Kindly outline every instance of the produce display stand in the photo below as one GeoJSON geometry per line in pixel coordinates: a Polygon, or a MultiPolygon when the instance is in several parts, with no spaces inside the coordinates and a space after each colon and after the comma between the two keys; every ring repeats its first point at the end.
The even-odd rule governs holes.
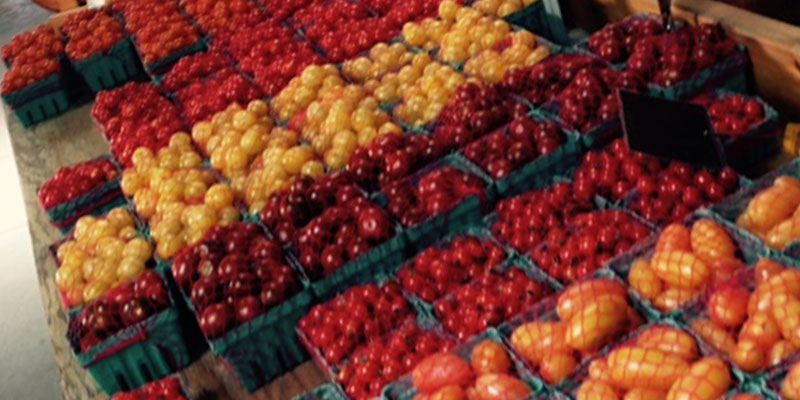
{"type": "MultiPolygon", "coordinates": [[[[66,339],[67,317],[61,305],[55,282],[53,262],[48,251],[48,245],[59,239],[59,232],[51,227],[45,213],[39,206],[35,191],[59,168],[108,153],[107,144],[91,120],[90,113],[91,105],[84,105],[56,118],[38,125],[31,129],[25,129],[17,119],[7,114],[8,126],[25,201],[42,299],[54,348],[55,362],[60,375],[61,388],[66,399],[105,399],[75,358],[66,339]]],[[[796,66],[800,61],[800,27],[796,27],[710,0],[674,0],[673,5],[675,16],[687,19],[690,23],[720,21],[735,39],[748,47],[754,65],[755,79],[758,94],[773,104],[790,120],[795,120],[800,109],[800,71],[796,66]]],[[[326,380],[325,375],[309,361],[252,394],[247,394],[227,367],[217,358],[208,352],[180,374],[186,384],[187,393],[194,398],[239,399],[288,399],[316,388],[326,380]]],[[[653,0],[595,0],[613,17],[617,18],[631,13],[657,11],[657,2],[653,0]]],[[[752,169],[758,173],[786,163],[789,157],[780,156],[752,169]]],[[[582,0],[586,6],[591,2],[582,0]]]]}

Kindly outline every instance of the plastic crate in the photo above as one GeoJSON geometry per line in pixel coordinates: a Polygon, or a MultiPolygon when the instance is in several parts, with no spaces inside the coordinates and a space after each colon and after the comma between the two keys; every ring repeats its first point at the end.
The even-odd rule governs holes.
{"type": "Polygon", "coordinates": [[[179,312],[171,292],[169,298],[170,304],[167,308],[137,324],[121,331],[84,353],[80,353],[77,343],[72,343],[74,353],[80,365],[87,370],[102,391],[109,395],[121,391],[129,391],[149,382],[166,377],[188,366],[192,359],[183,337],[184,331],[179,318],[179,312]]]}
{"type": "Polygon", "coordinates": [[[661,87],[654,84],[648,84],[648,91],[652,96],[664,98],[671,100],[683,100],[688,99],[707,89],[716,88],[724,88],[734,91],[747,92],[747,72],[750,61],[746,48],[739,43],[735,52],[723,60],[710,67],[700,71],[694,76],[669,87],[661,87]]]}
{"type": "Polygon", "coordinates": [[[103,90],[114,88],[134,79],[138,76],[143,75],[143,71],[137,55],[131,38],[127,37],[114,45],[107,51],[103,53],[97,53],[87,59],[75,62],[73,62],[75,69],[83,78],[89,87],[93,92],[97,93],[103,90]]]}

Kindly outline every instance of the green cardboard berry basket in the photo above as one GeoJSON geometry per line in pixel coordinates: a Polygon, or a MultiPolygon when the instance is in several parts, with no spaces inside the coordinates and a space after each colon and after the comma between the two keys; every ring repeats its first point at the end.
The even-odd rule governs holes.
{"type": "Polygon", "coordinates": [[[83,78],[91,90],[95,93],[120,86],[144,73],[134,47],[132,37],[127,37],[111,47],[107,52],[97,53],[84,60],[73,62],[74,68],[83,78]]]}
{"type": "Polygon", "coordinates": [[[306,393],[296,396],[291,400],[347,400],[346,396],[340,391],[337,385],[326,383],[306,393]]]}
{"type": "MultiPolygon", "coordinates": [[[[406,238],[401,231],[397,230],[393,237],[374,247],[356,259],[348,262],[329,275],[310,283],[311,290],[316,300],[324,301],[329,299],[353,285],[374,281],[380,275],[385,274],[400,263],[406,258],[409,248],[406,238]]],[[[295,256],[290,251],[290,260],[301,268],[303,268],[295,256]]]]}
{"type": "MultiPolygon", "coordinates": [[[[549,393],[540,379],[531,374],[520,357],[513,349],[508,346],[500,333],[495,328],[490,328],[482,333],[474,336],[464,343],[453,350],[453,353],[466,361],[470,361],[472,352],[477,345],[485,340],[491,340],[501,345],[509,356],[512,362],[512,374],[523,381],[531,390],[531,395],[525,399],[534,399],[541,395],[548,395],[549,393]]],[[[384,388],[381,396],[381,400],[410,400],[414,398],[418,395],[418,391],[413,385],[410,374],[408,374],[396,382],[384,388]]]]}
{"type": "Polygon", "coordinates": [[[694,76],[669,87],[663,87],[653,84],[648,84],[648,91],[652,96],[664,98],[671,100],[683,100],[688,99],[707,89],[716,88],[723,88],[739,92],[746,92],[748,85],[748,70],[750,63],[750,58],[744,45],[738,44],[735,52],[719,62],[699,72],[694,76]]]}
{"type": "MultiPolygon", "coordinates": [[[[756,387],[766,381],[771,374],[778,370],[781,366],[767,366],[757,371],[750,373],[740,369],[736,365],[727,354],[714,348],[710,345],[707,345],[709,353],[717,356],[721,358],[731,365],[735,373],[743,383],[747,384],[752,387],[756,387]]],[[[698,337],[699,342],[703,340],[695,333],[691,326],[692,322],[699,318],[704,318],[709,319],[709,314],[706,305],[707,299],[711,294],[712,290],[706,290],[701,300],[692,304],[677,316],[676,321],[683,329],[698,337]]],[[[788,257],[770,252],[764,248],[754,248],[743,251],[746,253],[755,253],[754,258],[767,258],[777,262],[781,265],[788,268],[800,268],[800,261],[794,260],[788,257]]],[[[748,290],[753,291],[756,287],[756,281],[755,268],[747,268],[735,274],[728,282],[737,283],[748,290]]]]}
{"type": "Polygon", "coordinates": [[[7,104],[25,127],[30,127],[38,123],[59,115],[67,111],[82,101],[79,87],[77,87],[75,80],[69,78],[70,72],[64,67],[65,62],[62,61],[62,70],[44,79],[11,93],[2,96],[3,101],[7,104]]]}
{"type": "MultiPolygon", "coordinates": [[[[179,312],[172,294],[168,290],[169,306],[160,312],[131,327],[126,328],[84,353],[80,352],[78,343],[71,341],[74,354],[82,367],[87,370],[102,391],[109,395],[122,391],[129,391],[149,382],[166,377],[188,366],[192,359],[184,339],[184,329],[180,323],[179,312]]],[[[70,319],[70,325],[78,321],[73,315],[70,319]]]]}
{"type": "MultiPolygon", "coordinates": [[[[223,359],[228,367],[247,391],[251,393],[308,360],[308,356],[295,334],[295,328],[300,318],[308,312],[312,301],[312,295],[303,277],[301,277],[302,289],[291,297],[250,321],[235,327],[226,333],[223,337],[215,339],[201,338],[200,341],[207,342],[212,352],[223,359]]],[[[171,272],[171,262],[160,261],[157,268],[169,278],[170,289],[182,299],[181,307],[184,307],[190,323],[196,326],[199,317],[196,313],[191,299],[177,285],[171,272]]]]}
{"type": "MultiPolygon", "coordinates": [[[[560,320],[556,312],[560,292],[544,299],[498,327],[497,330],[508,347],[513,349],[511,337],[516,329],[524,324],[537,321],[542,322],[560,320]]],[[[571,391],[575,379],[594,357],[619,342],[619,339],[628,335],[629,333],[620,332],[617,339],[609,342],[594,353],[581,354],[582,358],[578,360],[576,370],[562,381],[554,384],[546,383],[538,371],[538,367],[523,358],[519,357],[521,363],[530,375],[536,377],[542,384],[546,393],[555,393],[559,391],[571,391]]],[[[606,279],[614,281],[625,287],[624,283],[611,271],[607,269],[600,269],[581,281],[596,279],[606,279]]],[[[630,307],[641,317],[646,316],[645,309],[628,294],[627,300],[630,307]]]]}
{"type": "MultiPolygon", "coordinates": [[[[478,177],[484,184],[485,188],[480,196],[472,195],[464,198],[447,211],[427,218],[425,221],[412,226],[403,228],[403,235],[406,239],[412,251],[417,252],[427,247],[449,233],[456,231],[464,227],[478,223],[481,219],[483,212],[491,208],[496,197],[496,188],[488,175],[458,154],[451,154],[419,170],[415,173],[400,180],[415,183],[431,172],[445,166],[452,166],[462,171],[478,177]]],[[[374,201],[386,209],[388,205],[388,201],[383,192],[378,192],[373,197],[374,201]]]]}
{"type": "Polygon", "coordinates": [[[202,38],[196,42],[181,49],[157,61],[144,65],[145,71],[152,76],[160,75],[164,73],[174,65],[177,61],[183,57],[206,50],[207,46],[204,40],[202,38]]]}
{"type": "MultiPolygon", "coordinates": [[[[686,333],[693,338],[698,350],[698,356],[697,361],[705,357],[714,356],[709,347],[692,333],[671,320],[665,320],[661,321],[653,321],[647,322],[614,343],[607,346],[601,351],[592,356],[581,365],[576,373],[572,375],[566,384],[562,385],[562,391],[569,394],[570,398],[574,399],[577,391],[582,383],[589,378],[589,366],[592,361],[601,359],[605,357],[615,350],[634,343],[637,338],[644,332],[651,328],[658,327],[677,329],[686,333]]],[[[737,371],[730,363],[726,362],[730,372],[731,382],[728,393],[735,389],[744,385],[744,383],[737,371]]]]}
{"type": "MultiPolygon", "coordinates": [[[[764,108],[764,119],[745,133],[737,136],[723,137],[722,142],[725,150],[727,162],[738,169],[745,169],[750,166],[759,164],[779,153],[781,137],[779,113],[761,97],[746,95],[756,101],[764,108]]],[[[735,92],[725,89],[718,89],[711,94],[712,98],[722,99],[734,95],[735,92]]]]}
{"type": "MultiPolygon", "coordinates": [[[[611,260],[608,265],[620,278],[626,282],[633,262],[641,258],[649,259],[653,253],[661,230],[655,235],[636,245],[629,251],[611,260]]],[[[749,237],[742,234],[740,230],[724,224],[720,224],[730,236],[738,250],[738,258],[748,265],[755,263],[763,253],[763,247],[749,237]]],[[[655,321],[679,318],[699,300],[706,288],[700,288],[697,299],[690,301],[677,309],[670,311],[662,311],[656,308],[652,302],[646,299],[626,284],[630,296],[637,300],[645,310],[648,318],[655,321]]],[[[702,209],[684,218],[684,224],[689,228],[696,221],[702,218],[714,219],[708,211],[702,209]]]]}
{"type": "Polygon", "coordinates": [[[558,0],[537,0],[521,10],[506,16],[502,18],[507,22],[532,32],[549,40],[560,45],[568,45],[569,41],[566,28],[561,13],[558,0]]]}
{"type": "MultiPolygon", "coordinates": [[[[777,177],[784,175],[792,177],[796,179],[800,179],[800,159],[796,159],[788,164],[764,175],[747,185],[742,187],[735,193],[727,197],[721,202],[711,206],[709,210],[712,217],[721,222],[729,227],[738,231],[740,235],[748,237],[751,240],[769,248],[761,237],[739,227],[736,223],[737,218],[746,210],[752,198],[765,189],[771,186],[777,177]]],[[[772,251],[781,252],[794,258],[800,258],[800,240],[794,240],[783,249],[769,249],[772,251]]]]}

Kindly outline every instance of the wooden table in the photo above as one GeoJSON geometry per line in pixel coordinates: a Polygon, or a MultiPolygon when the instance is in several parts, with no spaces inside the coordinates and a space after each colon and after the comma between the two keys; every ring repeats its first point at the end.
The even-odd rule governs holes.
{"type": "MultiPolygon", "coordinates": [[[[58,168],[109,153],[108,146],[89,116],[91,105],[86,105],[37,126],[31,130],[24,129],[15,117],[5,109],[13,149],[22,187],[27,212],[42,300],[54,349],[56,365],[65,399],[105,399],[86,372],[82,369],[73,355],[66,338],[67,320],[58,295],[54,277],[55,266],[47,247],[61,237],[57,230],[50,226],[47,217],[37,202],[36,191],[58,168]]],[[[309,361],[252,395],[248,395],[224,366],[209,352],[181,373],[191,396],[196,399],[287,399],[314,388],[325,381],[325,375],[309,361]]]]}

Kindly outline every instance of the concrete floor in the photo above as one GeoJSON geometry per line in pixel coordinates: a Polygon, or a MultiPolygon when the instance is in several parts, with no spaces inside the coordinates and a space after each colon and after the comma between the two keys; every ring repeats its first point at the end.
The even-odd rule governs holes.
{"type": "MultiPolygon", "coordinates": [[[[6,112],[0,111],[0,187],[4,192],[0,199],[0,270],[0,356],[0,398],[11,400],[54,400],[62,398],[53,356],[51,341],[46,326],[46,322],[37,280],[32,248],[19,180],[6,122],[6,112]]],[[[0,0],[0,45],[7,43],[14,34],[46,21],[49,14],[28,0],[0,0]]],[[[0,62],[0,76],[5,73],[5,68],[0,62]]]]}

